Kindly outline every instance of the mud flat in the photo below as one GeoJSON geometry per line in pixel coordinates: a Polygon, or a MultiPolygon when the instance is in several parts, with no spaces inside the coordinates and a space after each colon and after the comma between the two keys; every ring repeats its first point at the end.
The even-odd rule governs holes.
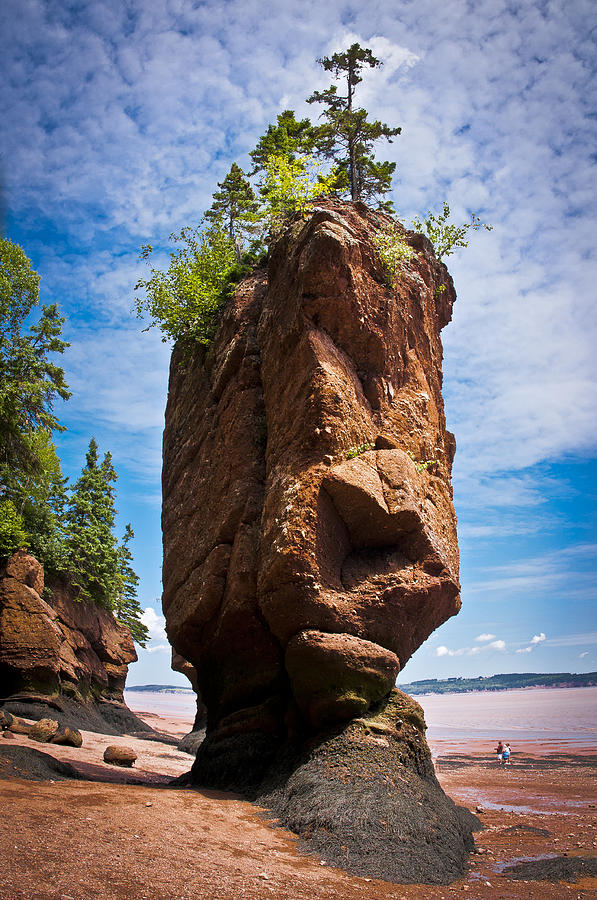
{"type": "MultiPolygon", "coordinates": [[[[166,786],[170,778],[188,769],[192,760],[169,745],[129,738],[117,739],[134,747],[139,756],[133,770],[121,770],[102,764],[102,751],[115,737],[85,732],[82,749],[37,744],[22,736],[0,742],[0,897],[27,900],[86,900],[90,897],[120,900],[197,900],[228,900],[264,898],[362,900],[446,900],[453,897],[554,900],[597,897],[597,877],[591,873],[597,848],[596,752],[534,741],[524,742],[508,769],[497,768],[487,741],[466,741],[466,749],[450,740],[432,740],[438,776],[445,790],[456,802],[478,812],[485,828],[476,834],[477,852],[472,855],[466,876],[448,886],[398,885],[346,875],[301,852],[296,837],[265,819],[255,807],[231,793],[166,786]],[[1,752],[8,747],[12,756],[20,745],[47,754],[73,766],[82,779],[30,781],[18,776],[1,752]],[[536,861],[537,866],[524,869],[508,872],[509,867],[536,861]],[[574,880],[535,880],[563,876],[574,880]]],[[[165,717],[149,711],[146,718],[153,727],[179,735],[189,728],[184,714],[165,717]]]]}

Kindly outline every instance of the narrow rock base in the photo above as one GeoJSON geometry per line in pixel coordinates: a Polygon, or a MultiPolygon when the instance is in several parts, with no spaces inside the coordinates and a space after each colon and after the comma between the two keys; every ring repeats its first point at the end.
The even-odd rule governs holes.
{"type": "MultiPolygon", "coordinates": [[[[472,832],[481,827],[478,819],[467,810],[457,807],[441,788],[435,776],[430,753],[424,736],[425,728],[421,707],[407,695],[395,690],[365,717],[353,720],[349,724],[306,745],[297,757],[287,746],[270,765],[267,777],[254,789],[245,791],[255,803],[272,811],[283,825],[299,835],[305,850],[316,853],[327,863],[359,876],[381,879],[392,882],[446,884],[462,876],[474,844],[472,832]]],[[[192,772],[193,782],[201,781],[201,751],[192,772]]],[[[214,786],[214,758],[209,765],[209,783],[214,786]]]]}

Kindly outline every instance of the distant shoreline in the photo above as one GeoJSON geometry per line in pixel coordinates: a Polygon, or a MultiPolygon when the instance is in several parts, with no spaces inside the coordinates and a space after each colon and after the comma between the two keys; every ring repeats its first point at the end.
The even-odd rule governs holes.
{"type": "MultiPolygon", "coordinates": [[[[447,694],[491,692],[498,692],[514,690],[561,689],[597,686],[597,672],[576,674],[572,673],[560,673],[546,674],[534,673],[506,674],[468,679],[467,678],[431,679],[396,685],[398,689],[410,695],[447,694]]],[[[150,684],[146,685],[125,686],[125,690],[129,692],[192,695],[195,691],[190,687],[171,685],[162,685],[150,684]]]]}
{"type": "Polygon", "coordinates": [[[189,687],[173,685],[149,685],[125,686],[125,691],[134,692],[168,693],[195,694],[193,688],[189,687]]]}
{"type": "Polygon", "coordinates": [[[565,689],[581,687],[597,687],[597,672],[576,674],[572,673],[513,673],[474,678],[452,678],[443,680],[429,679],[396,685],[399,689],[410,695],[470,693],[477,692],[493,692],[513,690],[544,689],[565,689]]]}

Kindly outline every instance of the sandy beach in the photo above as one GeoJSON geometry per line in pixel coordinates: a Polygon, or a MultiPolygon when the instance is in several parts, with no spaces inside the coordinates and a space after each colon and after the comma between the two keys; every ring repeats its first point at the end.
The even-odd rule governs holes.
{"type": "MultiPolygon", "coordinates": [[[[479,736],[472,722],[464,738],[450,734],[450,721],[444,720],[442,736],[429,736],[438,776],[446,792],[458,803],[478,812],[484,828],[476,834],[477,852],[471,855],[467,876],[448,886],[398,885],[346,875],[301,852],[295,835],[275,826],[263,812],[234,794],[166,786],[170,778],[188,770],[193,759],[169,744],[85,733],[82,749],[37,744],[20,735],[9,743],[33,747],[73,765],[87,780],[28,781],[13,775],[0,777],[0,897],[33,900],[80,900],[91,897],[123,900],[267,898],[361,900],[444,900],[454,897],[552,900],[597,897],[597,876],[582,877],[576,881],[515,880],[504,870],[522,860],[595,857],[597,846],[597,796],[594,779],[597,754],[587,721],[593,689],[575,689],[575,695],[561,698],[567,710],[576,703],[587,712],[577,728],[540,740],[530,727],[528,741],[521,732],[514,746],[513,765],[499,769],[491,752],[494,743],[479,736]],[[139,756],[132,770],[122,770],[102,763],[104,747],[120,743],[133,747],[139,756]]],[[[134,707],[151,726],[179,737],[187,731],[192,717],[174,706],[175,714],[140,708],[150,699],[139,693],[134,707]]],[[[494,721],[498,705],[509,709],[509,722],[514,708],[551,709],[554,717],[561,702],[552,696],[539,701],[492,695],[494,721]]],[[[473,708],[488,709],[481,694],[461,706],[462,695],[441,696],[462,729],[473,708]]],[[[430,729],[441,730],[431,702],[425,706],[430,729]]],[[[537,712],[535,731],[544,727],[537,712]]]]}

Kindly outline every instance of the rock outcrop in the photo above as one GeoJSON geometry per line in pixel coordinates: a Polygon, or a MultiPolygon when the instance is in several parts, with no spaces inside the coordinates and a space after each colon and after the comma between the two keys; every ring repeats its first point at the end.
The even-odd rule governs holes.
{"type": "Polygon", "coordinates": [[[66,584],[54,583],[49,598],[44,599],[44,574],[42,565],[32,556],[21,549],[8,560],[0,576],[0,699],[5,702],[4,708],[30,718],[41,718],[50,714],[64,726],[117,733],[123,728],[141,731],[148,730],[148,726],[131,713],[124,704],[123,691],[129,664],[137,659],[133,641],[128,629],[118,623],[110,612],[93,604],[74,600],[66,584]]]}
{"type": "MultiPolygon", "coordinates": [[[[414,251],[391,288],[372,239],[388,219],[363,205],[327,201],[287,229],[271,251],[268,265],[241,283],[223,315],[213,346],[173,352],[165,430],[163,486],[164,586],[163,603],[168,635],[175,651],[194,666],[207,713],[207,734],[192,771],[196,780],[221,786],[249,786],[280,798],[280,789],[264,786],[274,772],[287,774],[319,754],[339,732],[368,760],[379,738],[354,729],[355,718],[384,719],[384,736],[408,770],[438,791],[421,728],[416,752],[408,753],[398,725],[385,721],[397,673],[426,638],[459,608],[458,553],[450,477],[455,442],[446,428],[441,393],[441,329],[449,322],[455,294],[449,274],[423,236],[405,232],[404,238],[414,251]]],[[[461,865],[469,841],[452,815],[460,847],[452,873],[461,865]]]]}

